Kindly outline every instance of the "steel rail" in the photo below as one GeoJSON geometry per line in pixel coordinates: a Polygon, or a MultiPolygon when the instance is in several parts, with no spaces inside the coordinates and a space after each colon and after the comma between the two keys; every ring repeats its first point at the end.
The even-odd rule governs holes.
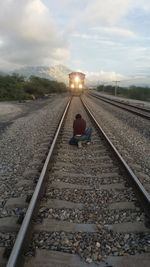
{"type": "MultiPolygon", "coordinates": [[[[115,99],[108,98],[107,96],[99,95],[93,93],[89,93],[91,94],[102,97],[102,98],[107,99],[111,101],[112,100],[114,102],[118,103],[131,107],[141,110],[145,112],[146,112],[150,113],[150,109],[146,108],[147,107],[142,107],[129,103],[127,103],[123,101],[115,99]]],[[[126,100],[128,100],[127,98],[126,100]]]]}
{"type": "Polygon", "coordinates": [[[143,113],[139,111],[133,110],[136,109],[146,112],[150,113],[150,110],[145,109],[138,107],[128,104],[117,101],[118,100],[109,99],[105,97],[101,96],[91,93],[88,94],[93,97],[94,97],[103,101],[112,105],[116,106],[120,108],[128,111],[144,118],[150,120],[150,115],[145,113],[143,113]],[[126,107],[128,106],[131,108],[126,107]]]}
{"type": "Polygon", "coordinates": [[[24,242],[25,242],[28,231],[30,226],[39,196],[48,170],[49,163],[51,159],[54,148],[57,141],[58,137],[59,134],[66,115],[71,102],[71,100],[70,99],[66,106],[63,114],[57,129],[52,143],[47,157],[45,162],[41,173],[37,184],[31,200],[25,216],[23,222],[19,231],[14,245],[6,267],[14,267],[18,266],[18,262],[19,262],[22,250],[24,246],[24,242]]]}
{"type": "Polygon", "coordinates": [[[142,204],[141,202],[142,207],[149,219],[150,221],[150,196],[148,192],[147,192],[142,184],[129,166],[123,158],[119,152],[115,147],[108,137],[105,132],[95,118],[93,114],[88,107],[81,97],[81,99],[83,104],[87,112],[88,113],[98,129],[103,135],[109,145],[112,149],[122,165],[127,173],[128,173],[131,178],[130,182],[133,184],[137,192],[137,196],[139,197],[140,195],[140,201],[142,198],[142,204]]]}

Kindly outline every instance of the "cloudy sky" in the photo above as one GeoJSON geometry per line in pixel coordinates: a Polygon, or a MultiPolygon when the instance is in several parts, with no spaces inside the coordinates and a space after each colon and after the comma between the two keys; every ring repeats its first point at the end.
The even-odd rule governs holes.
{"type": "Polygon", "coordinates": [[[0,70],[12,70],[24,66],[29,66],[63,64],[74,70],[81,70],[94,76],[98,76],[105,80],[123,79],[129,77],[142,77],[149,75],[150,67],[150,0],[4,0],[0,0],[0,70]]]}

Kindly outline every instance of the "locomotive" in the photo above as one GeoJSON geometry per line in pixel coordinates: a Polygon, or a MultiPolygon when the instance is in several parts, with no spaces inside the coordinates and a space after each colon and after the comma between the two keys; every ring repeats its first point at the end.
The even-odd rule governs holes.
{"type": "Polygon", "coordinates": [[[71,72],[69,75],[69,89],[72,95],[79,96],[84,92],[84,90],[85,84],[84,86],[85,80],[85,74],[81,72],[71,72]]]}

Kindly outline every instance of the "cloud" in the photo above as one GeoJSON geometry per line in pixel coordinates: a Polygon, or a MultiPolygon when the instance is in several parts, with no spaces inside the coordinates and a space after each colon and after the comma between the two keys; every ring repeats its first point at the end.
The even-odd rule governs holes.
{"type": "Polygon", "coordinates": [[[0,46],[3,46],[3,42],[4,41],[0,40],[0,46]]]}
{"type": "Polygon", "coordinates": [[[150,1],[148,0],[137,0],[136,3],[137,6],[142,9],[147,13],[149,13],[150,11],[150,1]]]}
{"type": "Polygon", "coordinates": [[[112,36],[120,36],[124,37],[135,38],[136,36],[136,34],[132,31],[124,28],[118,27],[102,27],[99,26],[92,28],[92,30],[98,32],[102,34],[106,34],[112,36]]]}
{"type": "Polygon", "coordinates": [[[76,32],[72,34],[72,37],[77,38],[85,39],[90,40],[88,39],[94,38],[95,40],[95,36],[97,40],[98,36],[91,35],[86,33],[82,33],[76,32]]]}
{"type": "Polygon", "coordinates": [[[126,79],[126,76],[123,75],[119,73],[117,73],[113,71],[109,72],[106,72],[102,70],[98,72],[86,72],[87,78],[91,81],[107,82],[109,81],[110,82],[118,80],[122,80],[126,79]]]}
{"type": "Polygon", "coordinates": [[[98,0],[94,0],[92,1],[88,1],[88,3],[83,14],[83,20],[92,25],[99,23],[109,25],[113,25],[117,22],[124,16],[127,14],[130,8],[130,4],[132,3],[132,0],[98,0]]]}
{"type": "Polygon", "coordinates": [[[68,8],[69,13],[72,17],[72,21],[74,25],[82,27],[88,24],[89,25],[96,25],[99,23],[102,25],[113,25],[115,24],[121,19],[128,14],[128,11],[132,8],[134,0],[81,0],[83,1],[77,0],[61,0],[59,4],[58,9],[64,7],[64,9],[68,8]]]}
{"type": "Polygon", "coordinates": [[[0,13],[0,39],[2,43],[0,46],[0,54],[1,60],[6,61],[6,66],[10,65],[11,66],[18,64],[19,65],[42,65],[46,63],[50,62],[55,59],[62,61],[69,57],[68,45],[62,32],[57,29],[55,22],[49,10],[43,3],[41,0],[7,0],[2,2],[0,13]]]}
{"type": "Polygon", "coordinates": [[[118,42],[119,41],[115,42],[113,41],[108,38],[106,37],[108,36],[97,35],[99,34],[93,34],[79,33],[75,32],[77,33],[73,33],[72,36],[72,37],[80,39],[84,39],[83,40],[88,42],[90,41],[94,42],[93,41],[97,44],[105,45],[110,46],[119,46],[122,44],[118,42]]]}
{"type": "MultiPolygon", "coordinates": [[[[79,67],[90,70],[99,68],[106,71],[115,70],[112,72],[106,73],[109,77],[123,71],[127,73],[136,71],[136,66],[141,65],[150,54],[146,47],[148,47],[149,41],[148,29],[149,23],[147,14],[150,13],[150,0],[68,0],[55,1],[43,0],[1,0],[0,19],[0,66],[7,69],[19,67],[23,65],[47,65],[69,61],[70,66],[79,67]]],[[[106,74],[100,72],[99,76],[106,74]]]]}
{"type": "Polygon", "coordinates": [[[53,54],[52,54],[54,58],[61,61],[62,60],[66,60],[70,58],[70,52],[64,48],[58,48],[54,50],[53,54]]]}

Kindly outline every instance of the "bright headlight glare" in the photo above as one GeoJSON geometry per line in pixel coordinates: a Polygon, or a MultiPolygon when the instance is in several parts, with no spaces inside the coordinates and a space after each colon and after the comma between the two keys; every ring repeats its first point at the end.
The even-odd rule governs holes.
{"type": "Polygon", "coordinates": [[[75,78],[75,82],[77,82],[78,83],[80,79],[79,78],[77,75],[75,78]]]}

